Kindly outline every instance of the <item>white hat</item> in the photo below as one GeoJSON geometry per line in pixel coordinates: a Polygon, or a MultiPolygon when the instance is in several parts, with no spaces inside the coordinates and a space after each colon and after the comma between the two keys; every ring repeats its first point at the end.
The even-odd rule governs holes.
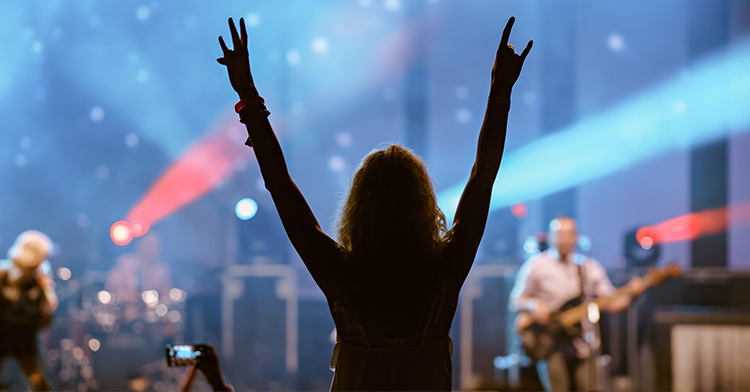
{"type": "Polygon", "coordinates": [[[35,230],[29,230],[20,234],[13,245],[8,252],[8,258],[12,260],[15,266],[24,269],[33,269],[37,267],[47,259],[52,250],[52,241],[44,234],[35,230]]]}

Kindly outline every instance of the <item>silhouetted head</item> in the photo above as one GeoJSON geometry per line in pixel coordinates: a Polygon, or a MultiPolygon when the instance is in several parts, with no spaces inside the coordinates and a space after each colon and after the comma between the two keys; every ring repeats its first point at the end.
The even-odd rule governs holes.
{"type": "Polygon", "coordinates": [[[549,237],[550,245],[556,248],[558,252],[561,256],[565,256],[573,252],[577,243],[577,228],[576,221],[570,217],[560,217],[551,221],[549,231],[549,237]]]}
{"type": "Polygon", "coordinates": [[[342,247],[352,254],[369,255],[378,255],[398,253],[405,254],[432,252],[439,247],[446,229],[445,218],[438,206],[431,180],[422,161],[408,149],[398,145],[391,145],[384,149],[374,151],[366,156],[354,174],[349,191],[340,209],[337,223],[338,239],[342,247]]]}

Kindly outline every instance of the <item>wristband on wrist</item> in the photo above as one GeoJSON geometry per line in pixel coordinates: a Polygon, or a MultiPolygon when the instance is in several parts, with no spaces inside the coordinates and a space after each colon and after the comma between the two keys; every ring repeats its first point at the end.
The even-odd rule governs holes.
{"type": "Polygon", "coordinates": [[[244,106],[239,112],[240,118],[240,122],[244,124],[253,119],[258,118],[266,118],[272,113],[266,109],[265,105],[261,103],[255,103],[244,106]]]}
{"type": "MultiPolygon", "coordinates": [[[[240,123],[247,124],[255,119],[263,118],[267,118],[271,113],[265,106],[262,102],[256,102],[243,106],[238,112],[240,116],[240,123]]],[[[253,147],[252,141],[248,134],[248,137],[245,142],[245,146],[253,147]]]]}
{"type": "Polygon", "coordinates": [[[258,95],[258,96],[248,99],[242,99],[238,102],[235,104],[234,108],[236,113],[240,113],[241,110],[246,106],[250,104],[257,103],[263,104],[265,103],[264,98],[258,95]]]}

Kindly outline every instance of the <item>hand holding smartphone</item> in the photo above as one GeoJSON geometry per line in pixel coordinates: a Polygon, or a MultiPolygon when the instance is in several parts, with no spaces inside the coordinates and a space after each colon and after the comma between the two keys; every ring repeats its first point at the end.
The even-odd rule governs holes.
{"type": "Polygon", "coordinates": [[[193,344],[191,345],[167,345],[166,350],[166,358],[168,366],[172,367],[179,366],[189,366],[188,373],[190,378],[185,384],[185,390],[189,390],[194,376],[194,368],[198,369],[202,372],[214,391],[234,391],[230,385],[226,384],[221,373],[218,356],[213,346],[208,344],[193,344]]]}
{"type": "Polygon", "coordinates": [[[203,344],[195,344],[191,345],[166,345],[166,359],[169,367],[178,367],[192,365],[197,365],[204,354],[207,345],[203,344]]]}

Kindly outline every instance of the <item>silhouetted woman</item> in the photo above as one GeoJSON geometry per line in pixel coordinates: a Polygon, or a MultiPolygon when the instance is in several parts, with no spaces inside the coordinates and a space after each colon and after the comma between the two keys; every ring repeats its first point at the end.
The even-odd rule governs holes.
{"type": "Polygon", "coordinates": [[[504,147],[511,91],[533,42],[519,56],[507,42],[515,18],[511,18],[504,30],[492,72],[492,82],[486,113],[479,138],[476,160],[457,209],[452,227],[447,231],[444,214],[438,208],[433,186],[422,162],[408,150],[397,145],[369,153],[354,175],[349,192],[339,214],[337,243],[323,232],[304,198],[289,175],[280,145],[267,118],[268,113],[251,77],[244,20],[240,19],[240,35],[229,18],[234,50],[229,50],[219,36],[224,56],[216,61],[227,66],[231,84],[240,97],[237,109],[249,135],[247,144],[253,146],[261,172],[291,242],[326,297],[339,335],[331,365],[336,368],[331,390],[450,390],[452,344],[448,335],[461,287],[471,267],[486,224],[492,188],[499,168],[504,147]]]}

